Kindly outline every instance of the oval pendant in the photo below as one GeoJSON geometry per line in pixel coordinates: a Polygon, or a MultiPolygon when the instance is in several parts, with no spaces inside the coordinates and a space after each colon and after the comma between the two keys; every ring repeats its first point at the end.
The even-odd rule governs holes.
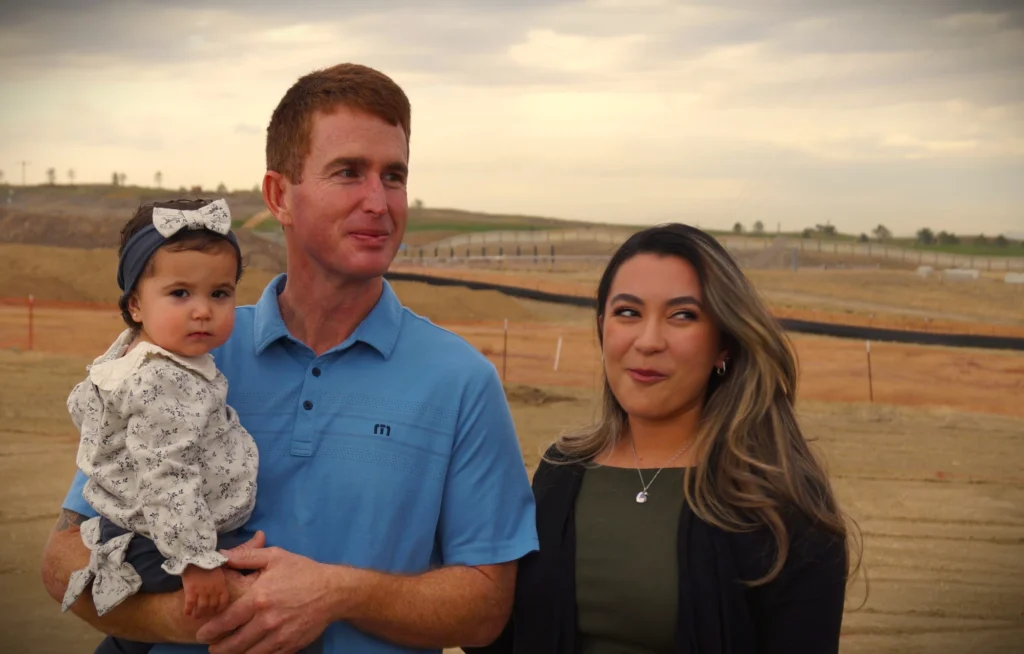
{"type": "Polygon", "coordinates": [[[636,497],[636,502],[641,504],[646,502],[648,497],[647,493],[644,491],[640,491],[636,497]]]}

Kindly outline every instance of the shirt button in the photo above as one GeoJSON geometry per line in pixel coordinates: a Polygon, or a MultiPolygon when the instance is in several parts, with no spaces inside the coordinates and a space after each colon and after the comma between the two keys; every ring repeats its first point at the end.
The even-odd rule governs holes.
{"type": "Polygon", "coordinates": [[[310,410],[313,408],[313,404],[311,401],[307,400],[303,402],[303,406],[306,410],[310,410]]]}
{"type": "Polygon", "coordinates": [[[321,370],[315,367],[312,369],[312,373],[314,377],[319,377],[321,374],[321,370]]]}

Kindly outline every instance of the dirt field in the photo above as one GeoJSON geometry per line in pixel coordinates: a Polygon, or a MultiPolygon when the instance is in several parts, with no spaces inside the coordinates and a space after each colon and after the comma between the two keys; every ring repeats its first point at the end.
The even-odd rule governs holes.
{"type": "MultiPolygon", "coordinates": [[[[991,275],[972,282],[945,282],[937,278],[923,279],[906,270],[806,270],[796,271],[745,270],[775,314],[780,317],[920,331],[1013,336],[1024,336],[1024,285],[1005,284],[1000,276],[991,275]]],[[[488,270],[459,267],[427,267],[404,264],[393,266],[394,270],[509,285],[552,293],[594,297],[601,270],[592,265],[554,272],[540,268],[533,270],[488,270]]]]}
{"type": "MultiPolygon", "coordinates": [[[[866,605],[844,619],[843,654],[999,652],[1019,652],[1024,634],[1024,482],[1019,463],[1024,452],[1024,419],[954,412],[947,409],[903,409],[878,405],[802,402],[800,411],[807,429],[828,462],[840,496],[865,533],[867,571],[872,584],[866,605]]],[[[86,358],[0,351],[0,475],[6,481],[0,488],[0,530],[4,535],[0,562],[0,632],[4,637],[4,652],[89,653],[99,638],[73,617],[60,614],[59,607],[44,594],[38,575],[41,548],[73,472],[76,437],[63,409],[66,394],[81,375],[86,358]]],[[[524,454],[531,471],[544,447],[561,430],[589,419],[594,413],[589,390],[543,389],[514,385],[508,390],[524,454]]],[[[849,608],[859,606],[865,594],[859,583],[850,590],[849,608]]]]}
{"type": "MultiPolygon", "coordinates": [[[[1024,650],[1024,407],[1024,354],[872,343],[873,404],[868,403],[867,361],[862,341],[794,336],[801,363],[800,412],[808,432],[827,461],[842,501],[864,531],[870,594],[864,608],[849,612],[844,623],[842,654],[902,652],[1018,652],[1024,650]]],[[[38,576],[40,551],[73,471],[76,439],[63,403],[89,360],[104,349],[123,326],[111,303],[112,257],[110,251],[35,250],[0,245],[0,279],[7,295],[35,294],[64,304],[42,302],[34,311],[34,352],[25,352],[28,313],[24,306],[0,303],[0,473],[0,589],[0,652],[89,652],[99,638],[45,596],[38,576]],[[71,302],[84,300],[108,304],[99,310],[71,302]]],[[[497,293],[396,282],[396,292],[411,309],[460,334],[486,354],[509,383],[509,395],[526,462],[532,471],[542,450],[559,431],[592,417],[598,358],[590,310],[513,299],[497,293]],[[507,348],[503,320],[509,320],[507,348]]],[[[790,297],[788,309],[779,299],[776,310],[907,325],[953,323],[965,329],[1024,330],[1024,308],[1001,286],[914,286],[919,280],[904,275],[887,287],[878,271],[803,271],[753,276],[769,297],[790,297]],[[885,293],[856,290],[876,283],[885,293]]],[[[523,281],[552,290],[593,292],[593,273],[581,271],[555,279],[525,274],[500,278],[504,283],[523,281]]],[[[253,302],[272,272],[253,267],[239,295],[242,302],[253,302]]],[[[860,605],[864,586],[853,586],[849,607],[860,605]]]]}

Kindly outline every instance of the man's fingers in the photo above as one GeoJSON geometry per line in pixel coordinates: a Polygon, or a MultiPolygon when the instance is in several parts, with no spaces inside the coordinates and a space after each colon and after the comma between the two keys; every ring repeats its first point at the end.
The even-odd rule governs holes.
{"type": "Polygon", "coordinates": [[[233,603],[224,611],[210,620],[197,631],[196,637],[199,642],[208,644],[220,641],[229,635],[233,631],[247,624],[253,617],[255,613],[253,598],[244,596],[233,603]]]}
{"type": "Polygon", "coordinates": [[[264,548],[266,540],[265,533],[261,530],[259,530],[247,541],[233,548],[225,550],[221,550],[222,554],[226,555],[230,552],[236,552],[251,549],[255,549],[264,548]]]}
{"type": "Polygon", "coordinates": [[[214,641],[209,647],[210,654],[250,654],[253,648],[258,646],[263,642],[269,640],[265,631],[255,620],[250,620],[237,630],[221,640],[214,641]]]}
{"type": "Polygon", "coordinates": [[[262,549],[246,549],[229,551],[224,553],[228,557],[227,565],[236,569],[263,569],[268,565],[271,557],[269,550],[261,548],[262,549]]]}

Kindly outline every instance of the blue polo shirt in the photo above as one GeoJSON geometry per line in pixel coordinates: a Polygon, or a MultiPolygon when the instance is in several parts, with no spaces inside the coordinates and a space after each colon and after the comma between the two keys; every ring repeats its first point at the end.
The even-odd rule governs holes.
{"type": "MultiPolygon", "coordinates": [[[[461,338],[404,309],[386,280],[378,303],[347,340],[320,356],[290,336],[279,311],[278,294],[285,288],[284,274],[272,280],[256,305],[236,308],[236,325],[230,340],[213,354],[229,383],[228,402],[254,437],[260,453],[257,497],[254,512],[245,528],[265,531],[268,544],[321,561],[393,573],[417,574],[439,565],[486,565],[516,560],[538,547],[533,497],[504,392],[494,365],[461,338]]],[[[345,623],[333,623],[324,634],[324,653],[393,653],[415,651],[378,640],[345,623]]],[[[86,479],[79,470],[62,507],[89,516],[97,515],[80,494],[86,479]]],[[[206,651],[205,647],[158,645],[151,654],[206,651]]]]}

